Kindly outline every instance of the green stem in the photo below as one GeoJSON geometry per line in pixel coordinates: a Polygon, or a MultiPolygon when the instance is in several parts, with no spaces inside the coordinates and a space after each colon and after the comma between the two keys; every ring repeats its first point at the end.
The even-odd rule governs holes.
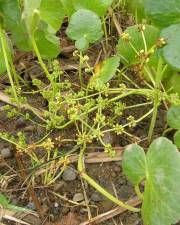
{"type": "Polygon", "coordinates": [[[102,20],[104,29],[105,38],[106,46],[106,50],[108,50],[108,37],[107,30],[105,17],[103,16],[102,20]]]}
{"type": "Polygon", "coordinates": [[[158,64],[157,71],[155,80],[154,95],[154,100],[153,113],[151,121],[149,130],[148,135],[148,141],[150,144],[152,137],[155,126],[156,120],[157,119],[158,107],[160,103],[161,100],[159,100],[160,87],[160,83],[162,79],[162,78],[164,71],[165,73],[166,65],[164,69],[163,67],[163,61],[161,57],[160,58],[158,62],[158,64]]]}
{"type": "Polygon", "coordinates": [[[140,190],[139,187],[139,185],[136,185],[135,187],[135,191],[137,195],[139,198],[139,199],[143,200],[143,195],[140,190]]]}
{"type": "Polygon", "coordinates": [[[154,102],[153,109],[153,113],[149,129],[148,136],[148,141],[150,144],[152,137],[156,121],[158,111],[159,99],[159,91],[156,90],[155,94],[154,95],[154,102]]]}
{"type": "Polygon", "coordinates": [[[44,71],[47,77],[50,77],[50,74],[46,66],[43,61],[40,53],[38,48],[36,44],[36,42],[33,36],[31,38],[32,45],[35,53],[38,59],[40,65],[44,71]]]}
{"type": "Polygon", "coordinates": [[[81,176],[93,187],[99,192],[111,201],[120,206],[121,207],[122,207],[133,212],[140,212],[140,209],[136,208],[126,204],[123,202],[119,200],[108,192],[102,187],[97,183],[89,176],[85,173],[84,162],[84,157],[85,147],[84,145],[80,152],[78,162],[78,170],[81,176]]]}
{"type": "Polygon", "coordinates": [[[80,59],[78,71],[79,75],[79,79],[81,87],[82,88],[83,87],[83,83],[82,72],[83,58],[82,52],[80,50],[80,59]]]}
{"type": "Polygon", "coordinates": [[[7,52],[7,48],[8,48],[5,36],[3,29],[0,26],[0,36],[2,48],[5,62],[6,67],[7,71],[7,72],[9,79],[12,89],[14,96],[15,99],[18,104],[18,101],[19,103],[18,98],[14,84],[11,72],[11,68],[10,68],[8,56],[6,50],[7,52]]]}

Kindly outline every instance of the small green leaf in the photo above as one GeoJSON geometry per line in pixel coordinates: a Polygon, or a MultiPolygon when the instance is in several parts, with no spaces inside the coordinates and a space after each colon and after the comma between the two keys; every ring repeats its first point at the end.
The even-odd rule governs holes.
{"type": "Polygon", "coordinates": [[[180,218],[180,193],[179,189],[180,185],[180,154],[174,144],[166,138],[160,137],[154,141],[150,146],[146,157],[147,159],[147,164],[146,179],[144,196],[142,208],[142,216],[145,224],[150,225],[167,225],[174,224],[178,222],[180,218]]]}
{"type": "Polygon", "coordinates": [[[9,203],[8,199],[5,197],[6,196],[0,193],[0,204],[3,208],[12,210],[17,211],[24,211],[27,209],[20,207],[10,204],[9,203]]]}
{"type": "Polygon", "coordinates": [[[180,148],[180,130],[176,131],[176,133],[174,135],[174,142],[177,147],[180,148]]]}
{"type": "Polygon", "coordinates": [[[161,31],[161,37],[165,39],[167,43],[168,44],[163,47],[163,55],[166,62],[174,69],[178,71],[180,71],[180,41],[179,43],[180,36],[180,23],[169,26],[161,31]]]}
{"type": "Polygon", "coordinates": [[[148,19],[152,19],[150,20],[156,25],[160,27],[166,27],[172,24],[180,22],[180,0],[144,0],[145,7],[145,11],[148,19]]]}
{"type": "Polygon", "coordinates": [[[50,24],[55,31],[58,31],[62,23],[65,16],[65,12],[63,8],[63,5],[60,0],[41,0],[40,11],[40,16],[43,21],[47,22],[47,24],[50,24]]]}
{"type": "Polygon", "coordinates": [[[74,7],[76,10],[83,9],[88,9],[96,13],[97,15],[102,16],[105,14],[109,6],[112,4],[113,0],[73,0],[74,7]]]}
{"type": "Polygon", "coordinates": [[[123,155],[123,159],[122,163],[123,171],[128,179],[129,181],[133,183],[133,185],[137,185],[145,178],[146,164],[146,157],[143,148],[142,148],[136,144],[132,144],[127,147],[123,155]]]}
{"type": "Polygon", "coordinates": [[[110,58],[108,58],[102,62],[102,65],[101,65],[99,70],[92,76],[89,82],[89,86],[91,86],[95,87],[96,85],[96,84],[100,86],[108,82],[114,76],[119,65],[120,60],[119,56],[114,56],[110,58]]]}
{"type": "Polygon", "coordinates": [[[173,105],[175,106],[171,106],[168,111],[167,114],[167,121],[169,126],[174,129],[180,129],[180,105],[173,105]]]}
{"type": "Polygon", "coordinates": [[[80,51],[82,52],[86,50],[88,48],[89,44],[89,43],[85,37],[82,37],[76,41],[75,44],[76,48],[80,51]]]}
{"type": "Polygon", "coordinates": [[[4,195],[0,193],[0,205],[1,205],[5,208],[7,208],[8,204],[9,206],[9,201],[7,199],[4,195]]]}
{"type": "Polygon", "coordinates": [[[80,9],[72,15],[67,29],[66,32],[69,38],[76,41],[82,38],[83,36],[88,42],[89,43],[94,43],[98,41],[102,36],[103,34],[101,26],[101,21],[99,17],[93,12],[89,10],[84,9],[80,9]]]}
{"type": "MultiPolygon", "coordinates": [[[[117,48],[117,51],[122,60],[125,65],[133,65],[140,62],[137,56],[137,52],[141,51],[139,50],[144,50],[145,48],[142,35],[139,29],[141,25],[133,25],[135,26],[128,27],[125,31],[124,33],[129,36],[129,41],[124,40],[122,37],[119,40],[117,48]]],[[[147,47],[148,51],[156,42],[159,36],[159,30],[153,26],[147,25],[145,25],[144,35],[145,37],[147,47]]],[[[150,59],[149,63],[153,65],[157,66],[157,56],[158,55],[154,54],[150,57],[150,59]]]]}

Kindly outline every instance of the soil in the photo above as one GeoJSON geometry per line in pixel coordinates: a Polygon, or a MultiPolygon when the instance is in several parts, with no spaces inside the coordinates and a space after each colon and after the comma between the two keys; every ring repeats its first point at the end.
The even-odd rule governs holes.
{"type": "MultiPolygon", "coordinates": [[[[44,211],[45,217],[41,220],[28,214],[23,219],[27,221],[32,225],[48,224],[65,225],[77,225],[88,220],[88,208],[83,200],[79,205],[75,205],[72,201],[75,194],[80,193],[85,194],[89,205],[89,209],[92,218],[103,213],[115,208],[116,206],[108,200],[104,198],[85,182],[81,180],[81,176],[76,171],[77,163],[72,163],[67,166],[72,167],[77,174],[76,178],[70,181],[64,181],[61,175],[52,185],[44,186],[40,177],[33,181],[34,183],[33,187],[36,195],[41,203],[41,207],[44,211]]],[[[17,162],[17,158],[14,147],[6,142],[0,139],[0,149],[6,148],[10,148],[12,155],[6,159],[1,159],[0,169],[1,174],[9,178],[0,183],[0,192],[5,194],[9,197],[10,202],[18,206],[28,207],[34,211],[36,211],[33,201],[28,195],[27,190],[27,186],[30,178],[33,172],[41,172],[39,169],[34,171],[30,168],[31,162],[29,156],[22,154],[20,156],[26,169],[26,177],[22,177],[20,169],[17,162]]],[[[111,193],[124,201],[132,199],[135,195],[132,185],[126,179],[122,172],[121,165],[121,160],[114,162],[98,163],[86,164],[87,173],[111,193]]],[[[45,134],[45,129],[37,126],[30,122],[25,120],[20,116],[10,119],[7,118],[6,112],[2,110],[3,102],[0,102],[0,131],[5,131],[14,134],[20,131],[26,135],[28,143],[32,143],[41,139],[45,134]]],[[[42,71],[37,64],[37,60],[33,54],[27,54],[16,51],[15,63],[17,70],[25,80],[30,83],[34,77],[39,78],[46,83],[46,81],[43,77],[42,71]]],[[[99,224],[104,225],[142,225],[141,217],[138,213],[125,212],[99,224]]],[[[68,71],[68,76],[73,82],[77,82],[74,68],[78,67],[78,61],[72,57],[72,51],[64,51],[59,57],[63,70],[68,71]]],[[[147,132],[149,127],[150,117],[140,122],[135,128],[130,128],[130,132],[140,139],[143,146],[147,148],[147,132]]],[[[123,135],[120,137],[113,136],[109,133],[108,141],[112,141],[114,147],[123,147],[134,141],[123,135]]],[[[164,129],[165,123],[164,119],[165,111],[162,107],[159,111],[154,137],[161,135],[164,129]]],[[[75,128],[73,127],[61,131],[55,130],[48,136],[54,139],[57,137],[71,137],[75,136],[75,128]]],[[[47,103],[38,95],[28,95],[28,101],[37,108],[47,108],[47,103]]],[[[87,53],[92,61],[92,65],[96,62],[97,56],[102,48],[102,45],[94,45],[89,49],[87,53]]],[[[132,115],[136,118],[140,117],[145,109],[133,109],[126,112],[121,119],[121,124],[128,115],[132,115]]],[[[99,143],[93,143],[88,149],[88,153],[93,152],[102,152],[103,150],[99,143]]],[[[74,47],[67,39],[66,39],[63,32],[60,35],[64,50],[71,45],[73,51],[74,47]]],[[[66,144],[58,147],[59,154],[71,150],[74,144],[66,144]]],[[[131,98],[126,98],[127,105],[142,103],[143,98],[131,98]]],[[[5,76],[0,78],[1,90],[5,90],[10,84],[5,76]]],[[[3,220],[2,223],[12,225],[17,223],[11,221],[3,220]]],[[[109,41],[112,50],[115,45],[115,39],[109,41]]],[[[21,218],[22,213],[17,213],[15,217],[21,218]]],[[[108,54],[114,54],[111,50],[108,54]]],[[[38,153],[41,154],[41,149],[38,153]]]]}

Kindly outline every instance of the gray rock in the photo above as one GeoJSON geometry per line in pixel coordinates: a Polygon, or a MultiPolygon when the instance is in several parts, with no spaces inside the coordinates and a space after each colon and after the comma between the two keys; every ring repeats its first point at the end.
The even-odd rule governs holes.
{"type": "Polygon", "coordinates": [[[99,193],[97,192],[93,192],[90,198],[92,202],[93,201],[96,202],[100,202],[105,200],[105,197],[99,193]]]}
{"type": "Polygon", "coordinates": [[[106,144],[113,144],[115,139],[114,140],[114,136],[110,133],[112,132],[105,132],[103,137],[102,138],[103,142],[106,144]]]}
{"type": "Polygon", "coordinates": [[[16,122],[16,128],[19,129],[24,128],[26,126],[26,122],[24,118],[20,117],[19,117],[16,122]]]}
{"type": "Polygon", "coordinates": [[[84,195],[81,193],[76,193],[73,197],[73,201],[76,202],[80,202],[84,200],[84,195]]]}
{"type": "Polygon", "coordinates": [[[12,157],[12,152],[10,148],[8,147],[6,147],[0,150],[0,155],[4,158],[6,158],[4,159],[8,158],[12,157]]]}
{"type": "Polygon", "coordinates": [[[31,209],[29,210],[35,211],[36,209],[35,204],[33,202],[29,202],[26,206],[26,208],[31,209]]]}
{"type": "Polygon", "coordinates": [[[72,168],[69,167],[65,169],[63,173],[62,178],[64,181],[72,181],[76,179],[77,175],[76,171],[72,168]]]}

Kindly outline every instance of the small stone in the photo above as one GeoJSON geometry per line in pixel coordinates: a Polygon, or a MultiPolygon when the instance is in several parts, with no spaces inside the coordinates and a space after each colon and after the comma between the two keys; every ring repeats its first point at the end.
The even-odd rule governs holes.
{"type": "Polygon", "coordinates": [[[80,202],[84,200],[84,195],[81,193],[76,193],[73,198],[73,201],[76,202],[80,202]]]}
{"type": "Polygon", "coordinates": [[[105,132],[103,137],[102,138],[103,142],[106,144],[113,144],[114,142],[114,136],[110,133],[112,132],[105,132]]]}
{"type": "Polygon", "coordinates": [[[12,152],[10,148],[8,147],[4,148],[0,150],[0,154],[3,158],[7,159],[5,158],[8,158],[12,157],[12,152]]]}
{"type": "Polygon", "coordinates": [[[16,124],[16,128],[19,129],[24,128],[26,126],[26,122],[24,118],[21,117],[17,119],[16,124]]]}
{"type": "Polygon", "coordinates": [[[72,168],[69,167],[65,169],[63,175],[62,174],[62,179],[65,181],[72,181],[76,179],[77,175],[76,171],[72,168]]]}
{"type": "Polygon", "coordinates": [[[113,171],[111,174],[111,175],[113,178],[117,177],[116,173],[113,171]]]}
{"type": "Polygon", "coordinates": [[[36,209],[35,204],[33,202],[29,202],[26,206],[26,208],[31,209],[29,210],[35,211],[36,209]]]}
{"type": "Polygon", "coordinates": [[[96,202],[100,202],[105,200],[105,197],[99,193],[97,192],[93,192],[90,198],[92,202],[93,201],[96,202]]]}
{"type": "Polygon", "coordinates": [[[61,180],[61,181],[54,186],[54,191],[56,192],[61,190],[66,184],[65,182],[61,180]]]}
{"type": "Polygon", "coordinates": [[[114,166],[114,171],[118,173],[121,172],[120,164],[119,166],[117,165],[114,166]]]}

